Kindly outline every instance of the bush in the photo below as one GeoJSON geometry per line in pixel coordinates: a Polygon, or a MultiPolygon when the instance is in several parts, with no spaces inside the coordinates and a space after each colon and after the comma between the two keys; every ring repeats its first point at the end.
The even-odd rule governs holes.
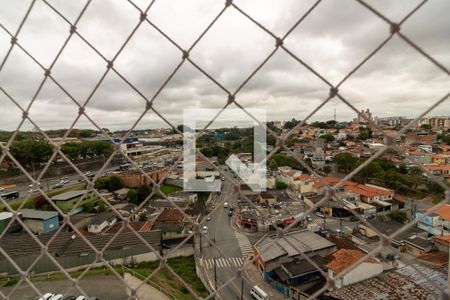
{"type": "Polygon", "coordinates": [[[10,278],[5,282],[4,287],[12,286],[18,283],[18,279],[14,278],[10,278]]]}
{"type": "Polygon", "coordinates": [[[137,198],[137,194],[136,190],[132,189],[130,189],[127,194],[128,201],[131,203],[138,204],[137,198]]]}
{"type": "Polygon", "coordinates": [[[276,181],[275,184],[276,189],[285,189],[289,186],[285,183],[280,181],[276,181]]]}
{"type": "Polygon", "coordinates": [[[111,175],[113,176],[98,178],[95,182],[95,188],[99,190],[105,189],[111,192],[112,192],[124,187],[124,185],[123,180],[119,177],[115,175],[111,175]]]}
{"type": "Polygon", "coordinates": [[[146,185],[143,185],[139,187],[137,191],[137,199],[138,203],[136,204],[139,204],[144,201],[151,192],[152,190],[150,186],[146,185]]]}
{"type": "Polygon", "coordinates": [[[388,214],[391,220],[401,223],[405,223],[407,220],[407,214],[403,211],[395,210],[388,214]]]}

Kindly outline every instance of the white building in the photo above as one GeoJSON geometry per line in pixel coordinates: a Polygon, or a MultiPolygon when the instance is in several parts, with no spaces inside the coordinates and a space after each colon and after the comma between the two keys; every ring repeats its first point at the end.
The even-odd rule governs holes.
{"type": "Polygon", "coordinates": [[[327,258],[331,260],[326,266],[328,269],[328,275],[333,278],[337,276],[340,273],[350,268],[353,268],[343,276],[336,279],[335,283],[337,288],[341,288],[361,281],[375,277],[383,272],[383,265],[373,258],[369,258],[362,263],[356,264],[356,263],[367,254],[357,249],[348,249],[342,248],[329,255],[327,258]]]}

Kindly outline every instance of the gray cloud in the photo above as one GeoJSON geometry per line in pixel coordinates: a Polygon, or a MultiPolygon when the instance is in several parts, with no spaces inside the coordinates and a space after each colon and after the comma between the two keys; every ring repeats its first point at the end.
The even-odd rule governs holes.
{"type": "MultiPolygon", "coordinates": [[[[340,88],[342,95],[359,109],[369,108],[378,116],[396,115],[416,116],[449,91],[448,76],[400,39],[395,37],[340,88]]],[[[387,24],[354,0],[336,1],[324,0],[285,41],[285,46],[334,84],[338,82],[388,36],[390,28],[387,24]]],[[[230,7],[192,51],[189,57],[232,93],[239,86],[275,47],[275,40],[234,9],[230,7]]],[[[267,108],[269,119],[303,119],[328,96],[328,86],[280,49],[272,58],[237,95],[237,101],[246,108],[267,108]]],[[[147,23],[143,23],[115,61],[115,68],[148,98],[152,98],[162,84],[180,62],[182,53],[147,23]]],[[[181,68],[155,100],[154,107],[174,125],[181,123],[183,108],[220,108],[226,104],[227,94],[187,61],[181,68]]],[[[77,27],[79,32],[108,59],[112,58],[139,20],[139,11],[126,1],[92,1],[77,27]]],[[[190,1],[165,1],[157,0],[148,13],[149,18],[184,49],[188,49],[205,28],[223,7],[223,3],[202,0],[190,1]]],[[[115,129],[128,129],[142,113],[146,102],[114,73],[110,72],[91,99],[86,111],[100,126],[115,129]]],[[[106,70],[106,63],[77,36],[73,36],[52,70],[52,75],[82,105],[106,70]]],[[[450,21],[446,14],[450,9],[450,2],[443,0],[429,1],[402,26],[402,31],[422,48],[448,68],[450,64],[449,38],[450,21]]],[[[19,42],[45,67],[49,66],[69,33],[69,26],[41,1],[37,1],[19,36],[19,42]]],[[[281,1],[251,0],[234,2],[276,35],[283,36],[314,2],[290,0],[281,1]]],[[[0,75],[0,85],[24,107],[30,102],[43,77],[43,71],[15,47],[0,75]]],[[[75,119],[78,110],[75,104],[49,79],[30,110],[30,116],[44,129],[68,127],[75,119]]],[[[11,32],[15,32],[29,5],[27,1],[1,3],[0,22],[11,32]]],[[[385,1],[367,1],[388,17],[397,22],[411,11],[420,1],[385,1]]],[[[333,99],[312,118],[322,120],[331,119],[336,108],[338,119],[349,120],[356,114],[338,99],[333,99]]],[[[5,112],[0,119],[0,129],[14,130],[20,122],[21,114],[4,95],[0,95],[0,106],[5,112]]],[[[73,23],[85,2],[53,0],[52,4],[73,23]]],[[[137,128],[162,127],[169,126],[150,111],[139,123],[137,128]]],[[[5,55],[11,38],[0,30],[0,55],[5,55]]],[[[448,101],[435,110],[434,114],[450,114],[448,101]]],[[[74,127],[87,128],[93,125],[83,116],[74,127]]],[[[150,1],[140,0],[135,3],[144,10],[150,1]]],[[[30,129],[32,125],[25,123],[23,129],[30,129]]]]}

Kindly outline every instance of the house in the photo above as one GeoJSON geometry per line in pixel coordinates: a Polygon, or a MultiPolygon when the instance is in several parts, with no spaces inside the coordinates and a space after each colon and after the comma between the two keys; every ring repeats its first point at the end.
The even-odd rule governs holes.
{"type": "Polygon", "coordinates": [[[20,211],[22,214],[22,218],[24,223],[33,233],[38,234],[45,234],[53,231],[59,228],[59,224],[58,213],[55,211],[43,211],[32,209],[24,209],[20,211]]]}
{"type": "Polygon", "coordinates": [[[443,177],[450,181],[450,164],[442,165],[434,165],[428,164],[430,165],[424,165],[424,167],[434,175],[443,177]]]}
{"type": "Polygon", "coordinates": [[[409,157],[411,157],[413,161],[416,161],[422,164],[430,164],[432,161],[432,155],[431,153],[419,152],[409,152],[409,157]]]}
{"type": "Polygon", "coordinates": [[[179,236],[183,234],[185,225],[183,221],[184,217],[183,213],[177,209],[164,209],[158,216],[155,221],[153,228],[157,230],[161,230],[164,237],[174,237],[179,236]]]}
{"type": "Polygon", "coordinates": [[[416,227],[412,227],[404,229],[404,224],[392,221],[383,221],[375,219],[372,219],[368,221],[370,225],[362,224],[362,223],[358,225],[358,229],[359,233],[353,235],[352,238],[353,241],[358,244],[368,244],[380,241],[379,240],[379,236],[375,230],[387,236],[390,236],[398,231],[398,234],[394,235],[391,239],[391,245],[396,248],[405,248],[406,243],[405,242],[406,240],[410,240],[416,237],[426,238],[428,233],[416,227]]]}
{"type": "MultiPolygon", "coordinates": [[[[423,218],[424,212],[415,212],[415,218],[418,219],[418,227],[426,230],[430,234],[435,235],[446,235],[450,234],[450,204],[444,204],[432,212],[427,216],[423,218]]],[[[426,211],[430,212],[431,208],[426,211]]]]}
{"type": "Polygon", "coordinates": [[[313,193],[314,191],[314,182],[315,180],[311,177],[307,175],[302,175],[295,177],[291,185],[291,188],[296,191],[297,191],[301,194],[309,193],[313,193]]]}
{"type": "Polygon", "coordinates": [[[431,252],[435,247],[433,242],[432,241],[425,238],[414,235],[403,241],[402,250],[414,256],[420,255],[422,254],[431,252]]]}
{"type": "MultiPolygon", "coordinates": [[[[448,253],[449,252],[450,244],[450,235],[446,235],[444,236],[438,236],[433,239],[435,247],[440,251],[448,253]]],[[[447,256],[448,258],[448,255],[447,256]]]]}
{"type": "Polygon", "coordinates": [[[113,212],[104,212],[98,214],[94,216],[91,222],[88,226],[88,232],[97,234],[110,227],[115,224],[117,220],[117,215],[113,212]]]}
{"type": "Polygon", "coordinates": [[[433,154],[431,158],[433,158],[432,159],[431,163],[439,165],[443,165],[449,162],[450,160],[450,156],[446,155],[438,154],[433,154]]]}
{"type": "MultiPolygon", "coordinates": [[[[276,280],[278,275],[276,275],[275,270],[281,267],[281,265],[296,261],[296,260],[300,261],[304,258],[303,254],[309,257],[317,256],[324,257],[336,250],[336,245],[328,240],[319,235],[307,230],[300,230],[286,233],[283,239],[277,239],[276,235],[273,234],[262,237],[254,246],[255,249],[253,254],[259,256],[255,263],[262,275],[265,281],[276,280]]],[[[298,277],[296,272],[296,277],[289,278],[289,280],[301,281],[303,279],[298,277]]]]}
{"type": "Polygon", "coordinates": [[[446,229],[445,231],[443,227],[442,221],[439,215],[433,213],[426,216],[423,216],[424,212],[415,212],[415,219],[418,220],[417,224],[418,228],[419,228],[429,233],[429,234],[437,236],[438,235],[448,234],[449,233],[446,229]]]}
{"type": "Polygon", "coordinates": [[[71,215],[75,214],[83,210],[82,205],[85,202],[93,199],[94,197],[93,193],[86,190],[73,190],[75,191],[70,191],[53,196],[51,199],[55,204],[57,206],[65,213],[69,213],[71,215]],[[75,209],[75,204],[77,206],[75,209]]]}
{"type": "Polygon", "coordinates": [[[357,249],[350,249],[342,248],[325,257],[330,261],[325,265],[328,270],[328,274],[331,278],[335,278],[340,273],[351,268],[345,275],[336,279],[335,284],[338,289],[370,278],[376,277],[383,272],[383,265],[375,259],[370,257],[358,264],[356,264],[360,259],[364,258],[367,254],[357,249]]]}
{"type": "Polygon", "coordinates": [[[297,290],[302,290],[301,286],[304,285],[310,284],[313,282],[322,280],[322,276],[320,270],[315,266],[317,266],[321,269],[325,269],[326,259],[318,255],[314,255],[309,259],[313,262],[311,264],[306,258],[300,259],[295,258],[294,261],[282,263],[279,268],[274,269],[275,276],[277,281],[281,283],[281,285],[287,288],[292,287],[296,287],[297,290]]]}
{"type": "Polygon", "coordinates": [[[113,193],[115,197],[118,201],[123,201],[127,200],[128,196],[129,189],[125,188],[121,188],[121,189],[114,191],[113,193]]]}
{"type": "MultiPolygon", "coordinates": [[[[13,218],[13,213],[8,211],[6,212],[0,212],[0,234],[8,227],[7,231],[8,233],[13,232],[19,231],[21,229],[21,225],[17,222],[12,223],[14,224],[9,224],[10,223],[12,218],[13,218]]],[[[22,218],[22,215],[19,211],[18,216],[20,218],[22,218]]]]}

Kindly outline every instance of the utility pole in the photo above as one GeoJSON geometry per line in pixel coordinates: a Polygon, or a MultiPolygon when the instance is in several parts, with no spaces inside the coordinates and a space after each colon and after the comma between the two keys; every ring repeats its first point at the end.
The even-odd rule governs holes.
{"type": "Polygon", "coordinates": [[[214,281],[215,290],[217,291],[217,274],[216,270],[217,272],[216,267],[216,257],[214,257],[214,281]]]}
{"type": "Polygon", "coordinates": [[[242,274],[241,275],[241,289],[240,300],[243,300],[243,294],[244,286],[244,282],[242,274]]]}

